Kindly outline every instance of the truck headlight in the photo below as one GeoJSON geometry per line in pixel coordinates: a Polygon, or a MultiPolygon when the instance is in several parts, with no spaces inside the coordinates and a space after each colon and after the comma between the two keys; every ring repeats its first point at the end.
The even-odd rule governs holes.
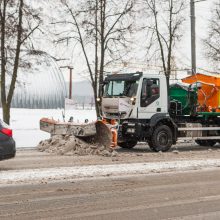
{"type": "Polygon", "coordinates": [[[135,128],[127,128],[127,133],[135,133],[135,128]]]}
{"type": "Polygon", "coordinates": [[[136,101],[136,97],[131,97],[130,100],[133,106],[134,104],[135,106],[136,101]]]}

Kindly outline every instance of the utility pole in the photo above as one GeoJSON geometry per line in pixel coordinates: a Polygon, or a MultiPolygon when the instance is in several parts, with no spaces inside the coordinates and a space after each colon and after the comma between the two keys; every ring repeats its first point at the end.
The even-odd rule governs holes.
{"type": "Polygon", "coordinates": [[[70,67],[69,65],[68,69],[70,70],[70,77],[69,81],[70,79],[69,88],[69,99],[72,99],[72,73],[73,67],[70,67]]]}
{"type": "Polygon", "coordinates": [[[196,24],[195,11],[195,2],[194,0],[190,0],[190,9],[191,25],[191,56],[192,70],[192,74],[193,76],[196,72],[196,31],[195,26],[196,26],[195,22],[196,24]]]}
{"type": "Polygon", "coordinates": [[[75,69],[71,66],[62,66],[59,68],[68,68],[69,70],[69,99],[72,99],[72,70],[75,69]]]}

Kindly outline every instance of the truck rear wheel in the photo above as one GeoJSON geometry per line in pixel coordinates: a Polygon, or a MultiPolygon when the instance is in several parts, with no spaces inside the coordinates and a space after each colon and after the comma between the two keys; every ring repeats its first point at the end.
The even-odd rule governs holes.
{"type": "Polygon", "coordinates": [[[210,146],[211,147],[215,145],[216,143],[216,141],[212,140],[195,140],[196,143],[201,146],[210,146]]]}
{"type": "Polygon", "coordinates": [[[171,148],[172,144],[172,132],[170,128],[168,126],[164,125],[159,125],[154,131],[151,139],[148,143],[150,148],[151,149],[156,152],[162,151],[163,152],[167,151],[171,148]]]}
{"type": "Polygon", "coordinates": [[[129,141],[125,142],[119,142],[118,145],[119,146],[123,148],[130,149],[137,145],[137,141],[129,141]]]}

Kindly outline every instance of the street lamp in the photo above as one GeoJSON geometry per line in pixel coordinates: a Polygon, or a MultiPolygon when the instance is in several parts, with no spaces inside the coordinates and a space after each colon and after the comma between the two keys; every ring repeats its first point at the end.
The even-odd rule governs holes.
{"type": "Polygon", "coordinates": [[[196,25],[195,8],[195,3],[206,1],[208,0],[200,0],[194,1],[196,0],[190,0],[190,9],[191,25],[191,54],[192,70],[192,74],[193,76],[196,72],[196,31],[195,27],[196,25]]]}
{"type": "Polygon", "coordinates": [[[69,70],[69,99],[72,99],[72,70],[75,69],[71,66],[62,66],[59,68],[68,68],[69,70]]]}
{"type": "Polygon", "coordinates": [[[196,72],[196,37],[195,22],[196,18],[195,17],[195,2],[194,0],[190,0],[190,9],[191,25],[191,56],[192,74],[193,76],[196,72]]]}

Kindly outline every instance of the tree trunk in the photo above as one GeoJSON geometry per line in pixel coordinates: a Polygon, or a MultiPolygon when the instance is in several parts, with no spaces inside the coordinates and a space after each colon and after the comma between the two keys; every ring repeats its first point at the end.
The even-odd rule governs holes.
{"type": "Polygon", "coordinates": [[[97,118],[101,117],[100,110],[100,105],[95,98],[95,102],[96,112],[97,118]]]}
{"type": "Polygon", "coordinates": [[[3,121],[8,124],[10,124],[10,105],[5,103],[3,105],[2,103],[3,117],[3,121]]]}
{"type": "Polygon", "coordinates": [[[0,11],[1,21],[1,55],[2,59],[1,66],[1,98],[3,113],[3,119],[5,123],[10,124],[10,109],[15,87],[19,65],[20,53],[22,41],[22,36],[23,30],[22,26],[23,12],[23,7],[24,5],[23,0],[18,1],[20,2],[18,14],[18,24],[16,25],[17,29],[17,43],[15,51],[15,56],[13,65],[13,69],[11,79],[11,81],[9,85],[9,90],[7,96],[6,93],[6,67],[8,62],[7,59],[7,55],[5,51],[5,49],[7,46],[5,41],[7,26],[6,12],[7,6],[8,1],[4,1],[3,9],[3,13],[1,12],[0,11]]]}
{"type": "Polygon", "coordinates": [[[96,86],[93,82],[92,85],[94,96],[95,107],[96,111],[96,115],[97,117],[101,117],[100,106],[100,102],[97,101],[97,96],[98,98],[97,94],[98,96],[97,91],[97,83],[96,86]]]}

